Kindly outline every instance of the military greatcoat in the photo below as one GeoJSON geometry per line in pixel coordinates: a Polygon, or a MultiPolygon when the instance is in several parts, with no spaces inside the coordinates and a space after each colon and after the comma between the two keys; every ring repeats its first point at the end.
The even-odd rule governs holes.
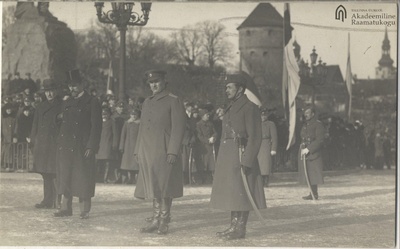
{"type": "Polygon", "coordinates": [[[137,142],[134,154],[137,155],[139,162],[139,171],[137,183],[135,191],[135,197],[149,199],[170,197],[175,198],[183,196],[183,176],[181,161],[180,157],[182,141],[184,133],[186,120],[184,106],[178,97],[165,90],[164,91],[146,98],[142,107],[142,113],[137,142]],[[167,154],[172,154],[177,156],[177,161],[173,166],[167,162],[167,154]]]}
{"type": "MultiPolygon", "coordinates": [[[[310,180],[310,185],[317,185],[323,183],[323,168],[322,153],[321,153],[324,141],[325,129],[322,123],[316,119],[315,115],[311,120],[305,122],[302,127],[300,135],[302,143],[309,151],[306,157],[307,172],[310,180]]],[[[307,184],[304,168],[303,161],[300,156],[301,146],[298,155],[299,183],[303,184],[307,184]]]]}
{"type": "Polygon", "coordinates": [[[274,122],[270,121],[266,120],[268,121],[262,122],[262,141],[259,153],[258,154],[258,159],[260,167],[261,173],[261,175],[268,175],[271,173],[272,165],[272,160],[271,151],[277,151],[277,130],[275,125],[274,122]]]}
{"type": "Polygon", "coordinates": [[[80,98],[70,98],[62,103],[62,121],[58,138],[57,165],[57,177],[58,194],[68,194],[82,198],[89,198],[94,196],[96,171],[95,164],[95,155],[98,151],[102,126],[101,106],[96,99],[85,92],[80,98]],[[88,158],[83,157],[87,148],[92,150],[92,156],[88,158]]]}
{"type": "Polygon", "coordinates": [[[206,121],[200,120],[196,126],[197,135],[199,142],[196,147],[196,152],[199,159],[196,165],[198,170],[202,170],[215,171],[215,158],[214,160],[215,155],[214,145],[209,143],[209,139],[213,136],[216,140],[217,133],[212,122],[210,121],[206,121]]]}
{"type": "Polygon", "coordinates": [[[256,204],[259,209],[266,208],[266,203],[263,186],[263,183],[257,158],[261,143],[261,116],[258,107],[249,100],[246,95],[242,95],[228,107],[223,117],[222,124],[222,134],[220,147],[216,165],[213,184],[210,204],[213,208],[231,211],[249,211],[253,209],[246,193],[241,174],[241,165],[251,168],[251,172],[247,177],[248,184],[256,204]],[[241,160],[239,156],[239,147],[234,138],[237,135],[247,140],[241,160]]]}
{"type": "Polygon", "coordinates": [[[121,169],[126,170],[134,171],[135,170],[139,170],[139,167],[138,163],[134,157],[134,153],[138,134],[139,129],[139,125],[140,123],[126,121],[122,129],[121,137],[119,147],[119,149],[123,151],[122,159],[121,164],[121,169]]]}
{"type": "Polygon", "coordinates": [[[41,102],[38,106],[35,111],[33,123],[30,138],[33,145],[33,149],[34,165],[33,170],[38,173],[47,173],[56,174],[56,158],[57,146],[56,144],[59,131],[59,123],[56,122],[56,117],[61,111],[61,104],[62,100],[60,98],[56,98],[51,101],[47,101],[41,102]]]}

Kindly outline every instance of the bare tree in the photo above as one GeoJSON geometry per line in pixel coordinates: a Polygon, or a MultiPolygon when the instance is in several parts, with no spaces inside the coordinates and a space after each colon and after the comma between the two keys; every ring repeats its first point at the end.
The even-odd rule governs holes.
{"type": "Polygon", "coordinates": [[[210,68],[213,68],[217,62],[224,62],[229,61],[232,57],[232,44],[226,40],[226,36],[224,34],[226,27],[222,24],[218,22],[214,21],[207,20],[196,24],[197,29],[201,31],[202,38],[202,44],[204,51],[204,56],[206,57],[207,63],[210,68]]]}
{"type": "Polygon", "coordinates": [[[171,34],[172,42],[176,49],[176,53],[178,61],[185,62],[190,66],[194,66],[198,57],[202,52],[202,36],[200,31],[195,28],[197,27],[189,26],[185,26],[180,30],[171,34]]]}

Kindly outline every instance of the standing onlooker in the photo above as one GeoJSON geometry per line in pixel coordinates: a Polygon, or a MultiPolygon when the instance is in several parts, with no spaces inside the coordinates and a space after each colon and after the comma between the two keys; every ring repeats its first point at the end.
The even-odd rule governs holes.
{"type": "Polygon", "coordinates": [[[210,178],[212,183],[212,178],[214,173],[215,167],[215,154],[214,143],[216,142],[217,134],[216,130],[213,124],[210,120],[210,114],[207,109],[203,109],[198,113],[201,119],[196,125],[196,132],[199,142],[196,149],[197,155],[198,160],[196,164],[197,170],[201,183],[206,183],[208,177],[210,178]]]}
{"type": "Polygon", "coordinates": [[[62,102],[62,113],[60,114],[62,121],[58,138],[57,169],[57,192],[63,196],[60,212],[53,213],[55,217],[72,216],[72,200],[73,196],[79,197],[80,219],[88,219],[91,208],[91,199],[94,195],[95,191],[96,172],[95,159],[95,155],[98,151],[102,126],[101,107],[97,100],[84,91],[84,86],[79,74],[79,70],[68,71],[67,78],[71,94],[70,98],[62,102]]]}
{"type": "Polygon", "coordinates": [[[267,187],[269,183],[269,176],[271,173],[273,165],[273,159],[272,157],[276,155],[277,147],[277,130],[275,125],[273,121],[268,120],[268,111],[265,109],[261,111],[262,129],[262,141],[261,145],[260,150],[257,157],[260,167],[261,174],[264,182],[264,186],[267,187]]]}
{"type": "MultiPolygon", "coordinates": [[[[115,111],[113,113],[111,117],[114,120],[115,124],[115,135],[113,138],[112,145],[112,149],[114,152],[116,156],[116,160],[113,162],[112,166],[115,177],[115,183],[121,183],[122,179],[120,170],[121,162],[122,155],[120,153],[118,149],[120,142],[122,128],[125,122],[128,118],[128,117],[125,112],[125,107],[123,102],[118,102],[115,107],[115,111]]],[[[122,172],[123,175],[126,172],[122,172]]]]}
{"type": "MultiPolygon", "coordinates": [[[[309,106],[304,109],[304,119],[305,121],[302,127],[300,135],[302,143],[299,150],[298,156],[299,182],[302,184],[307,184],[306,174],[305,169],[307,172],[310,184],[311,190],[315,198],[318,199],[318,184],[323,184],[323,163],[322,156],[321,152],[324,141],[325,134],[325,130],[323,124],[316,118],[315,111],[314,107],[309,106]],[[303,161],[304,156],[306,161],[306,169],[304,168],[303,161]]],[[[302,198],[305,200],[313,200],[311,193],[309,195],[302,198]]]]}
{"type": "Polygon", "coordinates": [[[383,144],[384,140],[382,136],[381,137],[381,132],[377,132],[375,138],[374,142],[375,152],[375,159],[374,168],[379,170],[383,169],[384,159],[384,153],[383,144]]]}
{"type": "Polygon", "coordinates": [[[126,171],[122,175],[122,182],[128,184],[136,183],[136,176],[138,172],[139,168],[138,162],[136,160],[134,156],[135,147],[136,145],[139,128],[140,120],[140,116],[141,112],[136,109],[132,109],[130,114],[130,118],[126,121],[122,129],[120,142],[119,147],[120,152],[122,155],[121,166],[121,170],[126,171]]]}
{"type": "Polygon", "coordinates": [[[383,147],[384,161],[386,165],[387,169],[391,169],[391,142],[389,137],[387,133],[385,133],[384,138],[383,147]]]}
{"type": "MultiPolygon", "coordinates": [[[[186,184],[193,179],[189,179],[189,167],[191,163],[192,159],[194,155],[194,152],[193,152],[196,139],[195,129],[196,123],[194,123],[194,119],[192,118],[193,104],[194,103],[188,102],[185,104],[186,116],[186,122],[184,134],[182,142],[182,152],[181,156],[183,169],[184,181],[185,185],[186,184]]],[[[193,173],[193,169],[191,169],[193,173]]]]}
{"type": "Polygon", "coordinates": [[[179,98],[166,90],[167,83],[165,71],[157,70],[146,71],[146,82],[150,85],[153,95],[145,99],[142,108],[142,116],[139,128],[138,138],[134,153],[137,158],[140,166],[137,184],[135,191],[135,197],[143,199],[153,199],[153,218],[151,223],[139,231],[147,233],[153,232],[157,230],[158,234],[166,234],[168,231],[168,225],[170,218],[170,212],[173,198],[177,198],[183,196],[183,176],[180,155],[186,120],[184,107],[179,98]]]}
{"type": "Polygon", "coordinates": [[[258,210],[266,208],[266,203],[262,179],[257,158],[261,143],[261,119],[259,109],[255,104],[250,101],[244,93],[247,83],[252,79],[243,73],[229,75],[225,79],[227,96],[231,103],[227,108],[222,121],[222,139],[218,156],[212,189],[210,204],[212,208],[221,209],[231,212],[231,223],[229,228],[221,232],[217,232],[217,236],[230,240],[244,238],[246,234],[246,229],[249,213],[253,208],[246,191],[245,184],[247,184],[258,210]],[[247,181],[242,181],[244,176],[247,181]],[[242,175],[242,169],[245,175],[242,175]]]}
{"type": "Polygon", "coordinates": [[[33,108],[37,108],[38,105],[43,101],[42,98],[41,94],[37,92],[35,92],[34,95],[34,102],[32,104],[33,108]]]}
{"type": "Polygon", "coordinates": [[[12,169],[12,146],[14,135],[15,123],[16,121],[15,116],[13,112],[13,107],[11,103],[8,103],[3,106],[4,113],[2,113],[1,124],[1,158],[3,163],[2,168],[4,168],[6,172],[7,171],[11,171],[12,169]]]}
{"type": "Polygon", "coordinates": [[[375,130],[371,130],[367,139],[368,145],[367,143],[365,155],[366,155],[366,168],[369,169],[374,167],[375,161],[375,137],[376,135],[375,130]]]}
{"type": "Polygon", "coordinates": [[[61,111],[61,104],[62,100],[58,97],[56,83],[49,79],[43,81],[41,89],[45,94],[46,100],[36,107],[29,141],[33,147],[33,156],[34,160],[33,171],[42,175],[44,196],[42,201],[34,206],[37,208],[51,208],[55,206],[58,207],[61,201],[57,198],[55,181],[56,177],[56,160],[57,146],[56,141],[59,131],[59,123],[56,123],[56,117],[61,111]]]}
{"type": "Polygon", "coordinates": [[[114,155],[115,150],[113,150],[112,145],[113,140],[116,135],[116,128],[115,121],[111,117],[111,111],[107,108],[103,108],[102,113],[102,128],[100,141],[99,145],[99,149],[96,155],[96,159],[99,164],[104,165],[104,183],[109,183],[109,178],[108,180],[110,165],[115,158],[115,153],[114,155]]]}

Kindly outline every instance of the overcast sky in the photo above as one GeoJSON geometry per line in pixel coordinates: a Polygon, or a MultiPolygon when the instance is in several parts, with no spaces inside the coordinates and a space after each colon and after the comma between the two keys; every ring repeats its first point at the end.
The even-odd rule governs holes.
{"type": "MultiPolygon", "coordinates": [[[[391,58],[395,61],[394,66],[396,66],[396,47],[397,13],[396,4],[344,2],[340,3],[347,9],[347,19],[343,22],[335,19],[335,11],[339,4],[338,2],[295,2],[290,4],[292,25],[294,29],[294,36],[301,47],[301,56],[307,61],[314,45],[319,55],[328,65],[339,64],[343,75],[345,76],[347,56],[347,40],[348,28],[351,29],[351,61],[353,74],[357,74],[358,78],[375,77],[375,69],[378,65],[378,61],[381,57],[381,48],[385,29],[385,25],[352,25],[351,17],[355,14],[387,14],[396,16],[395,25],[388,28],[391,45],[391,58]],[[325,28],[330,27],[335,29],[325,28]]],[[[238,52],[238,33],[236,29],[257,5],[253,2],[231,3],[218,2],[212,3],[154,2],[150,14],[150,20],[145,28],[156,28],[161,27],[178,28],[204,20],[218,20],[227,26],[227,32],[233,33],[229,38],[238,52]]],[[[88,29],[96,18],[96,13],[93,2],[50,2],[50,11],[60,20],[65,22],[73,29],[88,29]]],[[[282,16],[283,14],[283,3],[271,3],[282,16]]],[[[170,31],[152,30],[153,32],[166,37],[170,31]]],[[[111,9],[110,4],[106,3],[104,9],[111,9]]],[[[140,6],[134,6],[136,10],[140,11],[140,6]]],[[[4,6],[16,3],[3,3],[4,6]]],[[[394,19],[385,19],[391,21],[394,19]]]]}

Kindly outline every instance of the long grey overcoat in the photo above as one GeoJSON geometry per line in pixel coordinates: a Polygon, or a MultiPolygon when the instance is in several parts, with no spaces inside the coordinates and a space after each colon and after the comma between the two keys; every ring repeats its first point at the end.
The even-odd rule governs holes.
{"type": "MultiPolygon", "coordinates": [[[[304,145],[309,149],[309,153],[306,157],[307,172],[310,180],[310,185],[317,185],[323,183],[323,165],[322,154],[321,152],[324,141],[325,128],[321,122],[317,120],[315,116],[311,120],[304,123],[301,130],[301,140],[304,145]]],[[[303,159],[302,161],[300,155],[301,147],[298,154],[298,161],[299,183],[302,184],[307,184],[304,168],[303,159]]]]}
{"type": "Polygon", "coordinates": [[[257,158],[261,143],[261,119],[260,112],[257,106],[250,101],[245,94],[228,106],[222,121],[222,133],[221,142],[218,155],[214,177],[210,204],[212,208],[233,211],[249,211],[253,209],[246,193],[242,178],[240,169],[241,165],[251,168],[251,173],[247,177],[250,190],[257,206],[260,209],[266,208],[266,200],[265,198],[262,179],[257,158]],[[242,137],[246,138],[247,142],[242,157],[240,162],[238,145],[234,139],[236,133],[242,137]]]}
{"type": "Polygon", "coordinates": [[[61,112],[61,107],[62,101],[60,98],[56,98],[51,101],[45,101],[40,103],[36,109],[34,115],[33,123],[30,135],[31,142],[33,145],[33,152],[34,162],[33,171],[40,173],[47,173],[56,174],[56,169],[57,137],[59,133],[59,124],[56,120],[56,116],[61,112]]]}
{"type": "Polygon", "coordinates": [[[58,194],[70,194],[77,197],[84,198],[89,198],[94,196],[95,188],[95,178],[96,174],[95,161],[95,155],[98,151],[102,126],[101,106],[96,99],[85,92],[80,98],[70,98],[62,103],[62,121],[58,138],[57,165],[57,178],[58,194]],[[92,149],[92,156],[88,158],[83,157],[86,149],[92,149]]]}
{"type": "Polygon", "coordinates": [[[96,159],[101,160],[111,160],[116,159],[115,155],[115,151],[113,151],[113,145],[114,137],[120,135],[118,135],[115,121],[111,118],[109,118],[109,119],[103,122],[102,125],[102,129],[100,138],[99,149],[96,155],[96,159]]]}
{"type": "Polygon", "coordinates": [[[272,160],[271,151],[277,151],[277,130],[275,125],[274,122],[270,121],[266,120],[268,121],[262,122],[262,141],[259,153],[258,154],[258,161],[260,166],[261,174],[262,175],[268,175],[271,173],[272,165],[272,160]]]}
{"type": "Polygon", "coordinates": [[[119,149],[123,151],[123,153],[121,163],[121,169],[126,170],[134,171],[135,170],[139,170],[139,166],[134,156],[134,153],[138,135],[139,127],[140,123],[126,121],[122,129],[119,147],[119,149]]]}
{"type": "Polygon", "coordinates": [[[180,157],[181,153],[181,148],[185,125],[186,120],[184,106],[178,97],[165,90],[164,91],[146,98],[143,104],[139,132],[134,154],[138,156],[139,164],[139,171],[137,183],[134,195],[135,197],[149,199],[170,197],[175,198],[183,196],[183,176],[181,161],[180,157]],[[177,161],[173,166],[167,162],[167,154],[172,154],[177,156],[177,161]]]}

